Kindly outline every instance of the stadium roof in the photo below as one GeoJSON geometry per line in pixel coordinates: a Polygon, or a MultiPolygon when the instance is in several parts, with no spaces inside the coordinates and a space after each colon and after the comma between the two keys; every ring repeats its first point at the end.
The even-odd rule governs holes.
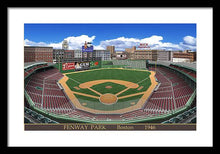
{"type": "Polygon", "coordinates": [[[55,65],[53,63],[43,62],[45,61],[41,61],[37,62],[25,62],[24,65],[24,69],[25,69],[32,66],[40,64],[42,64],[55,65]]]}
{"type": "MultiPolygon", "coordinates": [[[[177,65],[185,67],[192,68],[194,70],[196,70],[196,62],[178,62],[164,61],[159,61],[158,59],[157,64],[162,64],[168,66],[171,64],[177,65]]],[[[150,63],[154,63],[155,65],[155,61],[149,61],[150,63]]]]}

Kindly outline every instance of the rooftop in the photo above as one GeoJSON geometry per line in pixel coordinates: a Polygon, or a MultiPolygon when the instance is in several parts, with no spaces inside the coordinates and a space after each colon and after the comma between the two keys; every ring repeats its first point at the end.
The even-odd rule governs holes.
{"type": "Polygon", "coordinates": [[[32,66],[42,64],[55,65],[52,63],[50,63],[42,61],[37,61],[39,62],[25,62],[24,65],[24,69],[25,69],[32,66]]]}
{"type": "MultiPolygon", "coordinates": [[[[196,62],[178,62],[164,61],[159,61],[158,59],[157,64],[162,64],[168,66],[171,64],[182,66],[183,66],[195,69],[196,71],[196,62]]],[[[155,64],[155,61],[148,61],[151,63],[155,64]]]]}

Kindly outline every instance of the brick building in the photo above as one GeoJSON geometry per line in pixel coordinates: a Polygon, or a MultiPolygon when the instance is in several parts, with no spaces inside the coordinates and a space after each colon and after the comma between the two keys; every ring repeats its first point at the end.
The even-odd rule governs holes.
{"type": "Polygon", "coordinates": [[[110,51],[111,55],[111,57],[113,57],[115,53],[115,46],[108,46],[107,45],[106,50],[110,51]]]}
{"type": "Polygon", "coordinates": [[[149,60],[156,61],[157,59],[157,52],[156,52],[152,50],[135,50],[133,54],[132,52],[130,55],[130,59],[137,60],[149,60]]]}
{"type": "Polygon", "coordinates": [[[174,52],[173,55],[172,61],[175,62],[192,62],[196,61],[196,52],[188,51],[190,50],[186,50],[182,52],[174,52]]]}
{"type": "Polygon", "coordinates": [[[131,47],[133,48],[125,48],[125,52],[130,53],[134,53],[135,49],[136,51],[136,46],[131,47]]]}
{"type": "Polygon", "coordinates": [[[24,46],[24,62],[36,62],[40,61],[49,62],[53,62],[53,47],[48,47],[32,46],[24,46]]]}

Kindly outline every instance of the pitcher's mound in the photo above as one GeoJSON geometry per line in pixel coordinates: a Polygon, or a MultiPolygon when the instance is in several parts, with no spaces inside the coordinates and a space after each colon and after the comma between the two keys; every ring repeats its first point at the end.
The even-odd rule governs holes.
{"type": "Polygon", "coordinates": [[[109,93],[101,95],[99,99],[101,103],[102,102],[103,104],[110,105],[116,103],[118,99],[116,95],[110,94],[109,93]]]}
{"type": "Polygon", "coordinates": [[[109,89],[113,87],[111,86],[105,86],[105,88],[109,89]]]}

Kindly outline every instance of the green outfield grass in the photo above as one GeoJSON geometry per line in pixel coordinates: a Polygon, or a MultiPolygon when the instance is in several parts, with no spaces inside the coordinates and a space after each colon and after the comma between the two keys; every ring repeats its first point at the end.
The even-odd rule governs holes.
{"type": "Polygon", "coordinates": [[[128,81],[135,83],[136,83],[145,79],[150,76],[150,72],[144,71],[133,70],[125,69],[96,69],[98,70],[87,71],[75,73],[70,74],[66,74],[66,76],[75,80],[81,83],[82,83],[95,80],[108,79],[114,79],[128,81]]]}

